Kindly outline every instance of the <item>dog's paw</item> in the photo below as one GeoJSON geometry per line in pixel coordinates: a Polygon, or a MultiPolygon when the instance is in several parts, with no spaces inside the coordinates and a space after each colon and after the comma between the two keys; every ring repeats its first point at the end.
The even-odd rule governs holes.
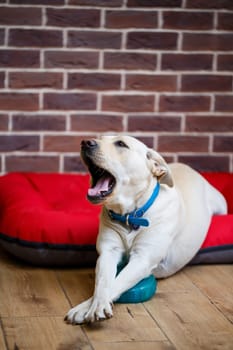
{"type": "Polygon", "coordinates": [[[112,305],[111,303],[105,300],[101,299],[93,298],[93,300],[89,309],[85,316],[85,321],[90,323],[98,321],[103,321],[103,320],[111,318],[113,316],[112,305]]]}
{"type": "Polygon", "coordinates": [[[87,322],[85,319],[85,317],[87,313],[90,308],[92,302],[92,298],[89,299],[69,310],[69,311],[65,317],[64,320],[69,324],[75,325],[76,324],[81,324],[87,322]]]}

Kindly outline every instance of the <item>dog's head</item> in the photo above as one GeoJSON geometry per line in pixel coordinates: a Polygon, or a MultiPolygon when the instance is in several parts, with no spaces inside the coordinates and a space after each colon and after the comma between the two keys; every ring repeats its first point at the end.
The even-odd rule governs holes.
{"type": "Polygon", "coordinates": [[[147,189],[149,183],[151,183],[152,178],[156,177],[161,183],[165,183],[169,186],[173,186],[171,175],[168,166],[163,158],[155,151],[147,148],[145,144],[132,137],[126,136],[104,136],[99,139],[86,140],[81,142],[81,156],[91,175],[92,179],[92,185],[88,192],[88,199],[94,203],[99,203],[103,202],[107,203],[113,201],[117,202],[122,197],[132,197],[136,198],[147,189]]]}

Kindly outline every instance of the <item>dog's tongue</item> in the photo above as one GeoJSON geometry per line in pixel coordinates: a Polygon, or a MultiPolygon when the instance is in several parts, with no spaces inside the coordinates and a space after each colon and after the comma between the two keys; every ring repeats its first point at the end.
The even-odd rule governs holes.
{"type": "Polygon", "coordinates": [[[91,196],[96,196],[100,194],[102,193],[100,192],[108,191],[109,187],[110,178],[106,176],[102,176],[104,177],[101,177],[93,188],[89,188],[88,191],[88,195],[91,196]]]}

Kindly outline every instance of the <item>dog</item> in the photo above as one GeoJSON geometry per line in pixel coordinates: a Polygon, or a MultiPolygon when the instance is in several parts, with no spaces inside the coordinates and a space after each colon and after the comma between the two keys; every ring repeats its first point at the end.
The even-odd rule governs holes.
{"type": "Polygon", "coordinates": [[[99,139],[86,140],[81,142],[81,156],[91,175],[92,183],[86,196],[93,204],[103,204],[97,241],[97,250],[99,255],[96,266],[95,288],[93,296],[70,310],[65,318],[66,322],[72,324],[88,323],[107,319],[113,316],[112,306],[121,294],[152,273],[158,278],[164,278],[174,274],[185,266],[195,256],[205,239],[213,214],[225,214],[227,210],[226,202],[222,194],[213,187],[198,173],[188,166],[180,163],[175,163],[168,165],[161,155],[138,140],[129,136],[104,136],[99,139]],[[117,266],[123,257],[127,257],[128,263],[116,277],[117,266]]]}

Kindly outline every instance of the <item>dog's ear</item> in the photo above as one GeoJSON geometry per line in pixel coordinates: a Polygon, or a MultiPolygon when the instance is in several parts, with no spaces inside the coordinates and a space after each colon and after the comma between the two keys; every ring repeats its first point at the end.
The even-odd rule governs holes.
{"type": "Polygon", "coordinates": [[[174,184],[173,181],[172,177],[171,172],[166,162],[162,156],[158,153],[152,149],[149,149],[147,153],[147,159],[149,160],[151,169],[153,175],[157,177],[161,184],[162,183],[168,185],[169,187],[173,187],[174,184]]]}

